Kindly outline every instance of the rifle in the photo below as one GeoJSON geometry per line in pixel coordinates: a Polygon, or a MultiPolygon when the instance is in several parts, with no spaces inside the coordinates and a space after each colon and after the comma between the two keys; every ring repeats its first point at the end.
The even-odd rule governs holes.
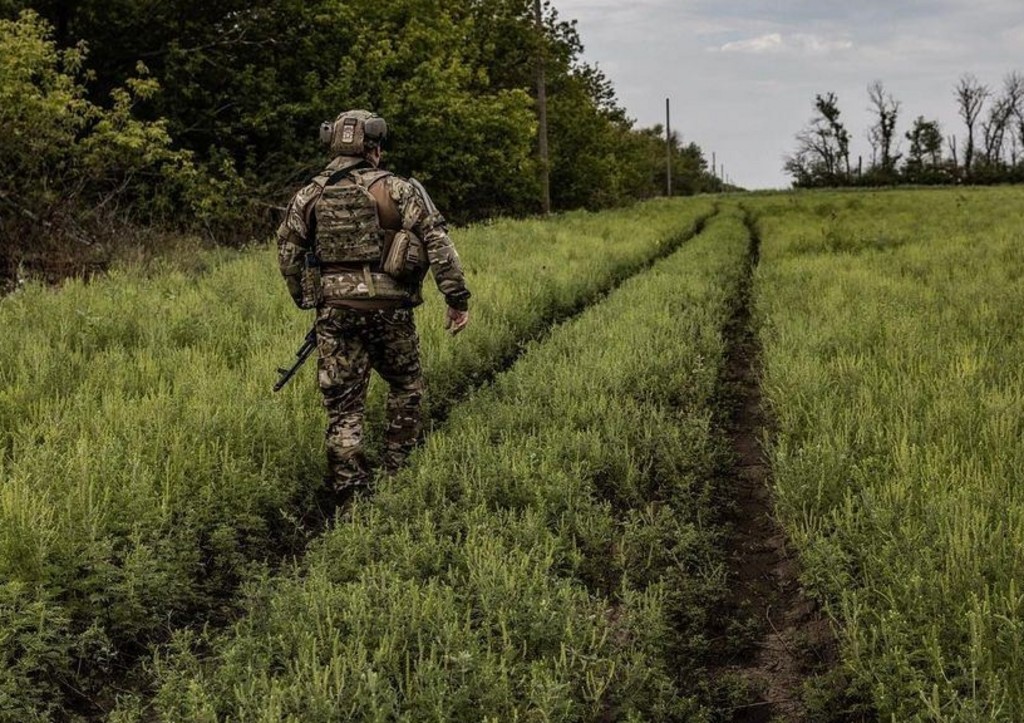
{"type": "Polygon", "coordinates": [[[273,388],[274,393],[280,391],[304,363],[316,348],[316,339],[315,326],[308,332],[302,344],[296,354],[297,359],[290,368],[278,368],[279,377],[273,388]]]}

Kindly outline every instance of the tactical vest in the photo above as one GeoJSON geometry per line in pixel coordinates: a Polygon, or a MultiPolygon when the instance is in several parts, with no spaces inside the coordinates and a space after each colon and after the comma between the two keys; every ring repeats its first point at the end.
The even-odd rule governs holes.
{"type": "Polygon", "coordinates": [[[315,268],[304,274],[303,287],[309,286],[313,305],[344,306],[352,302],[412,306],[422,303],[419,286],[385,272],[383,264],[397,231],[402,228],[402,219],[384,181],[391,174],[387,171],[363,167],[343,169],[329,175],[322,175],[313,181],[320,187],[320,195],[310,208],[307,221],[313,241],[315,268]]]}
{"type": "Polygon", "coordinates": [[[315,228],[315,252],[321,263],[328,264],[376,264],[380,262],[385,242],[385,231],[380,222],[377,202],[369,190],[369,186],[391,174],[386,171],[345,170],[334,174],[325,181],[319,198],[313,207],[313,224],[315,228]]]}

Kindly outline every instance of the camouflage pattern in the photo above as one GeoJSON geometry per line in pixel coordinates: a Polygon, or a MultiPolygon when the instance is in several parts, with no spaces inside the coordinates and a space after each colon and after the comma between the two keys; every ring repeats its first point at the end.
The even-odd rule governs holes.
{"type": "Polygon", "coordinates": [[[326,442],[330,481],[337,492],[370,487],[372,479],[363,448],[364,407],[370,372],[375,369],[388,384],[386,447],[383,463],[385,470],[398,469],[414,446],[420,434],[420,404],[423,388],[418,341],[411,309],[422,302],[422,276],[404,282],[381,271],[382,259],[353,265],[343,261],[339,267],[311,265],[305,262],[319,252],[319,213],[314,227],[313,213],[332,174],[348,169],[361,188],[368,189],[377,205],[379,225],[388,232],[410,231],[421,239],[438,289],[452,309],[467,310],[469,295],[458,255],[446,231],[443,217],[410,182],[379,170],[362,157],[339,156],[318,176],[294,196],[277,233],[279,266],[291,296],[301,308],[317,307],[316,335],[319,355],[318,378],[328,418],[326,442]]]}
{"type": "Polygon", "coordinates": [[[333,155],[361,156],[371,149],[377,147],[387,138],[387,124],[382,118],[371,112],[363,110],[352,110],[340,114],[332,125],[330,124],[329,144],[333,155]]]}
{"type": "Polygon", "coordinates": [[[402,284],[392,277],[382,272],[361,271],[327,273],[322,275],[322,292],[324,304],[330,306],[343,306],[346,300],[373,299],[385,302],[394,302],[389,306],[413,306],[409,302],[415,300],[416,304],[422,300],[418,293],[413,297],[408,286],[402,284]]]}
{"type": "Polygon", "coordinates": [[[326,441],[329,476],[337,493],[350,488],[367,488],[373,483],[363,447],[363,422],[365,401],[371,369],[375,369],[388,384],[386,445],[383,465],[385,470],[393,471],[401,466],[416,443],[421,430],[420,405],[423,389],[418,340],[411,309],[399,308],[361,311],[353,309],[322,307],[317,313],[316,330],[319,355],[318,378],[328,418],[326,441]]]}
{"type": "MultiPolygon", "coordinates": [[[[462,310],[468,309],[469,295],[458,255],[450,239],[440,214],[431,211],[415,187],[404,179],[389,174],[381,180],[400,213],[402,227],[413,232],[423,241],[436,285],[450,307],[462,310]]],[[[302,281],[305,253],[314,250],[314,240],[310,238],[310,223],[313,206],[319,198],[324,184],[332,172],[351,166],[356,174],[380,174],[362,159],[342,156],[333,161],[321,175],[298,192],[289,204],[285,218],[277,232],[279,266],[292,297],[298,305],[308,308],[303,302],[302,281]]],[[[379,284],[375,273],[370,283],[357,283],[350,272],[341,272],[347,279],[332,282],[330,272],[322,275],[324,290],[323,304],[343,307],[346,301],[386,300],[397,301],[406,306],[417,306],[422,300],[420,283],[402,285],[401,299],[394,297],[395,287],[385,280],[379,284]],[[338,293],[326,294],[331,287],[338,293]]]]}
{"type": "Polygon", "coordinates": [[[412,183],[396,176],[390,176],[385,180],[390,194],[401,213],[403,228],[410,230],[420,238],[426,248],[431,271],[438,289],[444,297],[448,306],[461,310],[468,309],[469,290],[467,290],[459,256],[447,233],[443,217],[439,213],[433,212],[412,183]]]}
{"type": "Polygon", "coordinates": [[[352,178],[346,178],[324,188],[315,206],[316,228],[316,254],[322,262],[376,262],[381,258],[385,234],[378,219],[377,203],[366,187],[382,176],[356,172],[352,178]]]}

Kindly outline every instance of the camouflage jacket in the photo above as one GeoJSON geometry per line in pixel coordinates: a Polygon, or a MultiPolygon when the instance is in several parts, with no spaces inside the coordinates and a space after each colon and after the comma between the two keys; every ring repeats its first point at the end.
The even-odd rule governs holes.
{"type": "MultiPolygon", "coordinates": [[[[435,283],[451,308],[467,310],[470,295],[457,252],[447,233],[443,217],[430,211],[427,204],[413,185],[400,177],[388,174],[372,185],[383,187],[374,193],[391,208],[379,208],[382,226],[389,230],[409,229],[422,239],[426,249],[435,283]]],[[[322,174],[295,194],[288,206],[285,217],[277,232],[279,266],[290,294],[297,304],[302,305],[302,275],[306,253],[315,250],[315,241],[310,231],[313,210],[328,176],[350,166],[354,173],[377,171],[362,159],[342,156],[335,159],[322,174]]],[[[382,305],[415,306],[422,302],[421,287],[399,283],[375,267],[370,271],[327,271],[322,276],[322,304],[329,306],[361,306],[367,302],[382,305]]]]}

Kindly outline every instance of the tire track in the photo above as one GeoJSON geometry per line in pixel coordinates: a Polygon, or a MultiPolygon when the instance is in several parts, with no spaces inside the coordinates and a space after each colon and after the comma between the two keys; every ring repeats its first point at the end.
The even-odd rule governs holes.
{"type": "Polygon", "coordinates": [[[726,326],[727,351],[720,387],[723,432],[732,454],[731,465],[725,470],[719,494],[723,497],[724,549],[729,585],[715,638],[724,642],[717,660],[711,660],[710,673],[718,688],[721,719],[741,723],[781,720],[796,722],[810,720],[802,695],[804,682],[836,662],[836,648],[829,623],[811,600],[802,595],[795,556],[773,514],[770,467],[762,443],[768,425],[759,382],[761,349],[752,314],[753,275],[760,258],[760,240],[754,216],[745,209],[745,221],[750,233],[748,264],[732,318],[726,326]]]}
{"type": "MultiPolygon", "coordinates": [[[[495,378],[511,369],[533,343],[541,342],[561,325],[570,322],[581,315],[589,308],[599,303],[629,280],[644,273],[659,261],[672,255],[683,245],[703,233],[708,224],[721,210],[716,202],[711,211],[697,218],[690,229],[684,231],[671,239],[653,255],[636,265],[629,267],[596,292],[581,298],[571,307],[560,310],[540,323],[537,330],[521,339],[511,351],[486,371],[477,375],[466,385],[456,388],[451,396],[444,399],[432,399],[428,388],[425,401],[424,430],[422,442],[436,429],[444,424],[452,410],[475,391],[493,382],[495,378]]],[[[331,517],[327,508],[331,506],[331,501],[325,497],[318,497],[312,506],[297,505],[297,509],[302,509],[301,520],[307,530],[297,546],[281,545],[280,558],[286,559],[301,555],[306,545],[322,533],[330,522],[331,517]]]]}

